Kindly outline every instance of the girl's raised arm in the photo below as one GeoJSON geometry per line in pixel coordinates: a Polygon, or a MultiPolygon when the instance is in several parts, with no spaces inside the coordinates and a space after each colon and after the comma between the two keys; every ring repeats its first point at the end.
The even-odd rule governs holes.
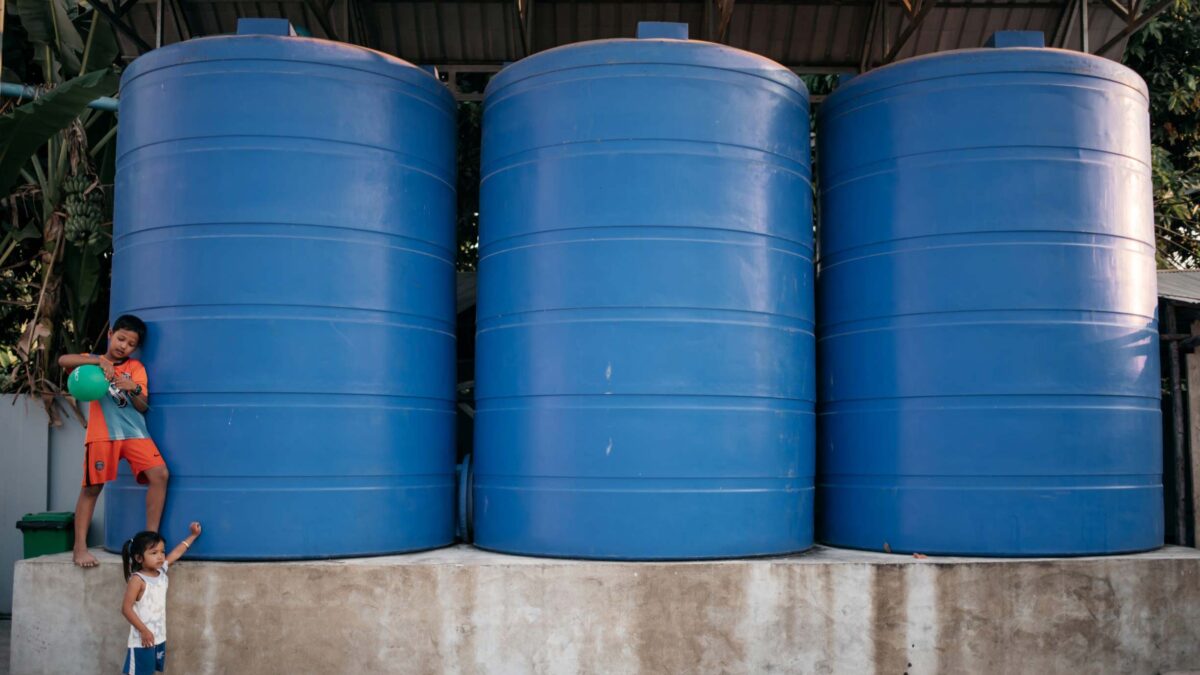
{"type": "Polygon", "coordinates": [[[172,550],[166,559],[168,564],[173,564],[184,555],[191,545],[201,535],[201,525],[197,522],[191,522],[190,529],[191,534],[172,550]]]}

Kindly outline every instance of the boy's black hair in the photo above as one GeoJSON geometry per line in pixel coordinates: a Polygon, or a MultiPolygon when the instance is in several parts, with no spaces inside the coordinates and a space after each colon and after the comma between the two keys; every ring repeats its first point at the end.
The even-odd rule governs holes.
{"type": "Polygon", "coordinates": [[[118,317],[113,323],[111,329],[114,332],[120,330],[126,330],[134,332],[138,337],[138,347],[145,343],[147,329],[145,324],[142,320],[135,316],[130,314],[126,314],[118,317]]]}
{"type": "Polygon", "coordinates": [[[138,533],[124,543],[122,549],[122,559],[124,576],[127,581],[131,578],[132,574],[142,569],[142,561],[137,558],[143,556],[146,550],[165,540],[159,533],[151,531],[143,531],[138,533]]]}

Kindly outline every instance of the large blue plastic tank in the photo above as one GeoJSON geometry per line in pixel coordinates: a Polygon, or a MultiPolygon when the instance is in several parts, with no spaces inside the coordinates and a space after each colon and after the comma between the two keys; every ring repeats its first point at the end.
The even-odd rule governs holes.
{"type": "MultiPolygon", "coordinates": [[[[192,40],[152,52],[134,62],[122,77],[116,196],[112,312],[134,312],[150,325],[143,356],[150,378],[149,426],[169,465],[171,478],[164,524],[168,539],[185,535],[187,521],[200,520],[206,529],[189,555],[215,559],[314,558],[388,553],[446,545],[453,540],[454,446],[454,312],[455,110],[451,95],[434,77],[408,63],[368,50],[320,40],[268,35],[239,35],[192,40]]],[[[144,492],[127,477],[107,492],[107,548],[114,549],[144,525],[144,492]]]]}
{"type": "Polygon", "coordinates": [[[1137,74],[1107,59],[1052,49],[1009,48],[959,51],[912,59],[853,79],[825,100],[818,117],[821,216],[818,269],[819,343],[818,539],[831,545],[901,552],[1011,556],[1104,554],[1153,548],[1163,543],[1155,261],[1146,87],[1137,74]]]}
{"type": "Polygon", "coordinates": [[[716,44],[680,39],[618,39],[577,44],[542,52],[502,71],[487,87],[484,113],[478,318],[474,526],[478,546],[521,554],[612,559],[677,559],[777,554],[811,546],[815,395],[808,92],[797,76],[770,60],[716,44]]]}

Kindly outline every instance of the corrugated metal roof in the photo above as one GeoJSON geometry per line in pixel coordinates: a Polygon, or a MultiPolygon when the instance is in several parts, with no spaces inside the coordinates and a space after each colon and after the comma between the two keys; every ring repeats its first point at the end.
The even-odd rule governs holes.
{"type": "MultiPolygon", "coordinates": [[[[326,19],[334,38],[375,48],[418,64],[495,66],[522,58],[527,52],[516,0],[333,0],[326,19]]],[[[736,0],[723,41],[733,46],[759,53],[800,71],[833,72],[856,70],[863,59],[867,34],[874,34],[868,54],[872,65],[879,65],[912,18],[900,0],[880,0],[885,10],[873,31],[870,27],[877,0],[736,0]]],[[[943,50],[980,47],[995,30],[1043,30],[1049,44],[1057,34],[1066,38],[1055,46],[1079,48],[1079,37],[1070,0],[931,0],[936,3],[897,54],[897,59],[943,50]]],[[[566,0],[532,0],[532,45],[534,52],[575,41],[633,36],[639,20],[687,22],[693,38],[711,39],[717,3],[700,0],[661,2],[566,0]]],[[[316,37],[331,38],[311,9],[324,0],[252,2],[243,0],[164,0],[164,45],[181,40],[188,31],[195,36],[233,33],[238,17],[284,17],[316,37]]],[[[1105,3],[1089,3],[1089,36],[1093,50],[1117,35],[1126,24],[1105,3]]],[[[154,44],[156,0],[138,0],[125,16],[146,43],[154,44]]],[[[122,35],[124,54],[130,59],[138,54],[134,43],[122,35]]],[[[1119,55],[1122,45],[1109,56],[1119,55]]]]}
{"type": "Polygon", "coordinates": [[[1170,270],[1166,271],[1159,271],[1157,275],[1159,297],[1194,304],[1200,304],[1200,271],[1186,270],[1170,270]]]}

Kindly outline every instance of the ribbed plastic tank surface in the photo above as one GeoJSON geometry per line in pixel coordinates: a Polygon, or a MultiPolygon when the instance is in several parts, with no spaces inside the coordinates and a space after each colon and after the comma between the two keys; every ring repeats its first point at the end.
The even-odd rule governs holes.
{"type": "Polygon", "coordinates": [[[800,79],[774,62],[724,46],[687,40],[677,26],[641,26],[643,39],[596,41],[552,49],[508,67],[491,81],[485,97],[481,201],[474,518],[477,546],[532,555],[619,559],[684,559],[775,554],[801,550],[811,545],[814,418],[812,243],[808,95],[800,79]]]}
{"type": "Polygon", "coordinates": [[[1009,556],[1104,554],[1149,549],[1164,543],[1155,257],[1146,87],[1137,74],[1111,61],[1073,52],[1034,48],[964,50],[916,58],[854,78],[824,101],[818,119],[821,213],[818,265],[819,346],[818,539],[831,545],[900,552],[1009,556]]]}
{"type": "MultiPolygon", "coordinates": [[[[202,521],[205,532],[188,555],[213,559],[317,558],[387,553],[443,546],[453,541],[454,447],[454,256],[455,112],[452,97],[431,75],[407,63],[369,50],[319,40],[273,35],[240,35],[190,40],[149,53],[134,62],[122,77],[114,245],[112,315],[131,311],[150,325],[143,355],[150,378],[149,427],[171,470],[164,532],[173,543],[192,519],[202,521]]],[[[127,477],[107,491],[107,547],[113,550],[144,525],[144,492],[127,477]]]]}

